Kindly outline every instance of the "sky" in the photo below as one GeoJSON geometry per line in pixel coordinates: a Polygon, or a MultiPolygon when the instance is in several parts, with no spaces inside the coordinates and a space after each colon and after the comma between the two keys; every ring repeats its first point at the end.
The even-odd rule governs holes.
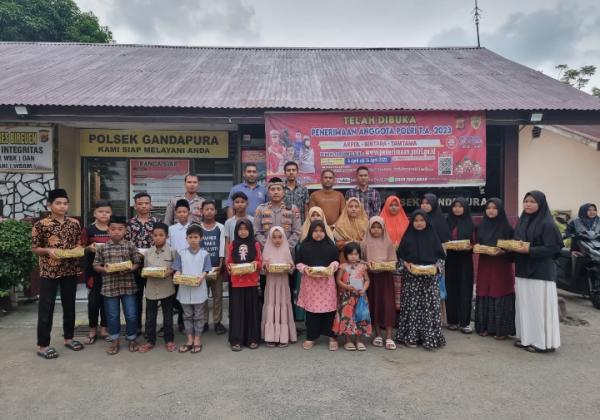
{"type": "MultiPolygon", "coordinates": [[[[473,19],[474,0],[170,0],[75,0],[83,11],[91,11],[99,17],[101,24],[109,26],[117,43],[210,46],[368,47],[421,47],[476,46],[476,34],[473,19]]],[[[566,64],[574,68],[584,65],[596,65],[598,69],[587,90],[594,86],[600,87],[600,0],[478,0],[482,15],[480,25],[481,45],[503,56],[555,77],[559,76],[555,65],[566,64]]]]}

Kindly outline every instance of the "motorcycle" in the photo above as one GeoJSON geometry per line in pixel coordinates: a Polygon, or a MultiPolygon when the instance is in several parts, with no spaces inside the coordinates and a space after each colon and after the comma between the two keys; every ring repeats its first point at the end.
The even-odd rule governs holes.
{"type": "Polygon", "coordinates": [[[567,248],[562,249],[560,257],[556,260],[557,272],[557,287],[563,290],[582,295],[589,298],[595,308],[600,310],[600,233],[592,231],[587,231],[578,235],[577,239],[580,251],[576,253],[567,248]]]}

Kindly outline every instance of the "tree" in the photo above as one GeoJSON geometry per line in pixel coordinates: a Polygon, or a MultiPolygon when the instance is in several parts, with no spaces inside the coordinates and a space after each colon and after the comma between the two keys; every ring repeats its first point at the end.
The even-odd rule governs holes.
{"type": "Polygon", "coordinates": [[[0,41],[48,42],[73,42],[96,43],[109,43],[112,39],[112,33],[108,27],[100,25],[97,17],[91,12],[82,12],[77,5],[74,0],[1,0],[0,5],[0,41]]]}
{"type": "MultiPolygon", "coordinates": [[[[581,90],[587,85],[597,70],[596,66],[590,65],[586,65],[582,66],[578,69],[571,68],[566,64],[560,64],[554,67],[559,70],[558,79],[562,82],[581,90]]],[[[600,97],[600,88],[594,86],[591,91],[593,96],[600,97]]]]}

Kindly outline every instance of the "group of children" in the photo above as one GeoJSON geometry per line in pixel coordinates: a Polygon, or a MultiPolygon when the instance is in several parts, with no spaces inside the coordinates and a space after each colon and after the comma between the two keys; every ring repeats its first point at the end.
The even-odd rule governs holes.
{"type": "MultiPolygon", "coordinates": [[[[199,353],[202,349],[201,335],[208,329],[208,289],[212,292],[214,328],[218,335],[227,331],[221,322],[223,271],[229,275],[229,343],[233,351],[257,348],[263,340],[267,347],[286,347],[298,339],[293,306],[304,309],[306,333],[303,349],[311,349],[322,334],[329,338],[329,351],[338,350],[338,336],[344,336],[344,350],[366,351],[364,339],[372,337],[372,346],[395,350],[398,344],[433,349],[446,345],[441,326],[447,321],[448,329],[471,333],[473,277],[476,281],[475,330],[482,336],[491,335],[499,339],[518,334],[517,345],[529,351],[549,351],[560,345],[553,273],[549,265],[563,243],[555,228],[543,193],[533,190],[524,198],[524,211],[514,232],[498,198],[489,199],[482,222],[475,227],[465,199],[454,199],[449,216],[443,217],[435,195],[425,194],[420,208],[407,217],[397,196],[388,197],[379,216],[368,218],[360,201],[351,197],[335,226],[327,226],[322,208],[309,208],[298,246],[291,250],[282,226],[271,226],[263,248],[255,238],[252,219],[245,213],[247,198],[243,192],[231,197],[235,213],[224,226],[215,221],[216,205],[211,199],[202,202],[202,224],[189,224],[189,202],[180,199],[175,205],[176,224],[169,227],[140,213],[132,220],[112,215],[110,203],[99,199],[94,212],[95,219],[80,242],[87,250],[90,329],[87,345],[95,343],[97,335],[104,336],[110,344],[107,353],[113,355],[120,351],[120,304],[125,316],[128,351],[148,352],[156,345],[158,305],[162,308],[164,340],[168,351],[199,353]],[[513,251],[481,256],[474,277],[472,246],[461,250],[445,250],[445,242],[461,240],[493,247],[501,239],[518,239],[523,246],[513,251]],[[140,305],[137,298],[141,287],[145,287],[146,305],[146,344],[138,345],[140,305]],[[178,348],[174,342],[173,313],[178,307],[187,341],[178,348]],[[165,278],[147,277],[145,286],[136,280],[142,267],[165,267],[165,278]],[[289,285],[293,272],[299,273],[299,295],[294,303],[289,285]],[[173,276],[194,276],[198,285],[174,285],[173,276]],[[288,271],[271,272],[270,265],[288,265],[288,271]],[[414,267],[435,267],[434,272],[418,273],[414,267]],[[242,275],[235,270],[237,264],[251,265],[242,275]],[[267,276],[261,300],[260,274],[267,276]],[[137,247],[142,234],[150,247],[137,247]],[[126,263],[121,270],[112,270],[110,264],[126,263]],[[515,294],[515,264],[518,288],[515,294]]],[[[72,248],[79,244],[51,241],[43,245],[35,233],[43,228],[39,221],[34,228],[34,251],[41,256],[40,266],[70,264],[55,257],[52,246],[72,248]]],[[[49,333],[38,334],[39,355],[46,358],[57,357],[56,351],[48,353],[49,333]]],[[[84,347],[65,333],[65,344],[76,351],[84,347]]],[[[148,194],[142,193],[134,198],[143,204],[148,194]]],[[[50,199],[51,221],[57,219],[50,199]]]]}

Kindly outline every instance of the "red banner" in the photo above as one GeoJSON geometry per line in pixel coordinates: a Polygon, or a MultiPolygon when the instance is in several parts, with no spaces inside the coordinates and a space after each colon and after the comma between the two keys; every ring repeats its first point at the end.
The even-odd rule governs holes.
{"type": "Polygon", "coordinates": [[[486,164],[486,129],[484,112],[336,112],[332,113],[269,113],[265,115],[267,159],[268,176],[283,175],[283,165],[291,159],[299,164],[299,181],[310,187],[320,186],[320,171],[331,168],[335,173],[337,186],[355,184],[355,169],[360,166],[367,166],[370,170],[370,182],[373,186],[386,187],[421,186],[479,186],[485,184],[486,164]]]}

